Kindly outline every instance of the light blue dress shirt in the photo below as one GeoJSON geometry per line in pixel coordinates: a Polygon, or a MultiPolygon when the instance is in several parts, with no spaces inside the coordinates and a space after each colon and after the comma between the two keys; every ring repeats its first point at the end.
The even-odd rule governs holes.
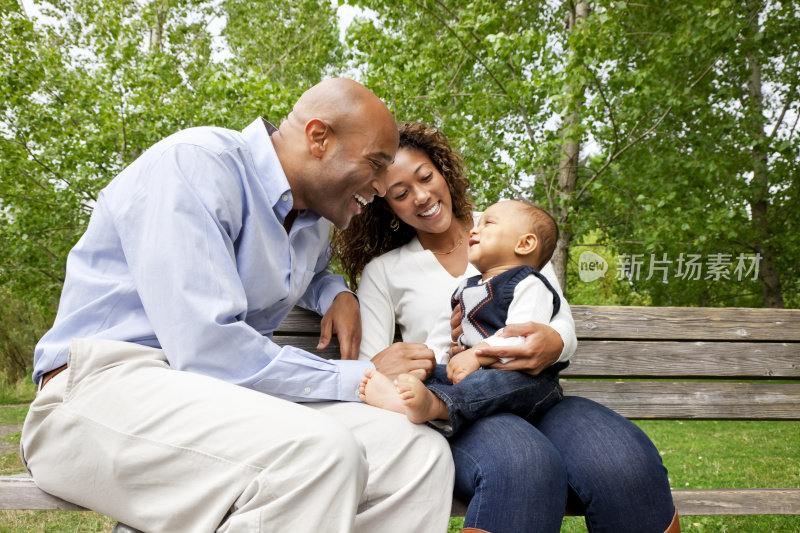
{"type": "Polygon", "coordinates": [[[288,236],[282,224],[293,204],[292,193],[269,136],[266,123],[259,118],[241,132],[217,128],[194,128],[179,132],[154,145],[102,190],[85,233],[68,256],[66,278],[54,327],[37,343],[33,378],[36,383],[42,374],[66,363],[71,338],[88,338],[126,341],[163,349],[172,368],[207,375],[293,401],[358,400],[356,389],[369,362],[326,360],[300,349],[275,345],[270,336],[296,303],[323,315],[339,292],[347,290],[343,278],[327,270],[331,223],[311,211],[300,211],[288,236]]]}

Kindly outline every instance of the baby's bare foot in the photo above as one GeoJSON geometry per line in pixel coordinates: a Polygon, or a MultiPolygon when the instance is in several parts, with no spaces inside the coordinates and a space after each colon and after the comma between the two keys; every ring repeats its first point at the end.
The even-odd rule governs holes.
{"type": "Polygon", "coordinates": [[[359,395],[362,401],[370,405],[401,413],[405,412],[403,404],[399,396],[396,388],[389,378],[372,368],[365,369],[365,376],[359,388],[359,395]]]}
{"type": "Polygon", "coordinates": [[[443,401],[425,387],[424,383],[414,376],[410,374],[402,374],[398,377],[397,384],[397,390],[405,408],[405,413],[411,422],[418,423],[440,419],[449,420],[449,414],[443,401]]]}

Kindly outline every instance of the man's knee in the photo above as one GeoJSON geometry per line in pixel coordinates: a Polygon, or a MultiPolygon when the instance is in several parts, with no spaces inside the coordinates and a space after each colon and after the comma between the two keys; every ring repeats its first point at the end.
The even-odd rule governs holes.
{"type": "Polygon", "coordinates": [[[330,423],[316,426],[290,444],[292,450],[298,459],[310,467],[330,475],[339,475],[347,479],[363,480],[365,485],[369,469],[366,452],[363,445],[348,428],[332,420],[330,423]]]}

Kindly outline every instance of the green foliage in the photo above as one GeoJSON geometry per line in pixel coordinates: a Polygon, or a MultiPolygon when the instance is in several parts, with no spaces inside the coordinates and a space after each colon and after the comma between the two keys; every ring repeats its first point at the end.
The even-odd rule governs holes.
{"type": "Polygon", "coordinates": [[[623,254],[666,255],[675,262],[681,254],[762,254],[760,276],[753,282],[702,279],[697,283],[633,280],[623,292],[632,290],[654,305],[777,305],[776,296],[790,306],[797,303],[797,181],[800,144],[795,129],[800,102],[797,89],[799,48],[796,36],[800,11],[797,1],[750,3],[708,1],[649,4],[602,1],[591,2],[589,17],[570,26],[576,3],[460,2],[441,0],[365,0],[356,2],[377,12],[375,19],[361,19],[347,32],[353,60],[364,68],[363,80],[392,104],[398,119],[420,119],[438,124],[464,151],[475,196],[481,208],[503,196],[523,195],[560,215],[561,230],[580,244],[597,230],[623,254]],[[573,140],[591,149],[583,152],[574,189],[558,178],[562,147],[573,140]],[[761,101],[750,92],[750,81],[758,67],[764,91],[761,101]]]}
{"type": "Polygon", "coordinates": [[[571,255],[567,273],[567,289],[566,296],[569,302],[574,305],[651,305],[646,294],[636,291],[633,285],[627,277],[620,275],[622,267],[619,260],[621,254],[616,247],[596,242],[602,235],[598,230],[584,236],[582,245],[572,246],[570,250],[571,255]],[[605,272],[601,275],[587,276],[588,263],[599,256],[600,261],[605,261],[605,272]],[[588,258],[583,254],[590,254],[588,258]]]}
{"type": "Polygon", "coordinates": [[[677,260],[680,254],[762,254],[758,280],[617,279],[585,284],[575,277],[580,250],[573,250],[566,272],[568,293],[585,302],[645,302],[661,305],[800,305],[798,265],[798,112],[798,3],[713,1],[643,4],[594,0],[587,18],[574,22],[575,2],[458,2],[447,0],[354,0],[378,15],[354,20],[344,45],[338,40],[336,9],[329,3],[174,0],[141,4],[127,0],[61,0],[40,6],[43,17],[32,20],[15,0],[0,5],[0,283],[12,298],[52,316],[64,275],[66,254],[83,232],[100,189],[155,141],[180,129],[203,124],[242,128],[258,114],[278,122],[301,91],[325,76],[350,71],[387,100],[399,120],[423,120],[439,125],[466,156],[475,198],[481,209],[501,197],[522,195],[558,214],[568,245],[608,243],[616,256],[638,254],[677,260]],[[574,190],[558,180],[563,147],[571,141],[583,146],[574,190]],[[757,70],[763,91],[759,100],[751,82],[757,70]],[[221,37],[209,29],[225,20],[221,37]]]}
{"type": "Polygon", "coordinates": [[[191,126],[214,125],[241,129],[259,115],[276,122],[282,119],[304,88],[320,80],[338,46],[336,21],[331,8],[313,10],[307,5],[276,3],[268,9],[232,0],[221,5],[197,0],[139,3],[128,0],[67,0],[40,5],[43,18],[31,20],[18,3],[3,4],[0,20],[0,193],[0,283],[16,296],[44,309],[53,309],[63,281],[67,252],[82,234],[100,190],[110,179],[151,145],[171,133],[191,126]],[[225,32],[236,58],[222,57],[208,26],[225,15],[231,21],[225,32]],[[314,37],[306,39],[300,29],[314,26],[314,37]],[[263,46],[268,34],[272,47],[263,46]]]}
{"type": "Polygon", "coordinates": [[[713,254],[761,254],[760,275],[757,281],[702,279],[696,282],[679,280],[664,284],[654,279],[633,281],[637,291],[647,292],[655,305],[720,305],[759,306],[768,304],[765,274],[770,267],[777,271],[786,303],[796,302],[797,235],[792,229],[797,223],[798,141],[787,121],[767,127],[768,117],[784,119],[780,111],[799,107],[796,90],[798,43],[788,41],[788,26],[799,22],[797,6],[770,4],[747,6],[733,2],[663,4],[645,9],[630,6],[620,11],[605,28],[613,34],[595,43],[595,52],[625,64],[627,69],[600,73],[596,87],[604,95],[586,108],[585,121],[607,126],[590,128],[606,156],[586,162],[591,173],[647,126],[643,113],[664,118],[656,128],[609,166],[600,181],[589,188],[584,220],[601,226],[611,242],[630,242],[621,248],[626,254],[664,255],[676,262],[682,252],[708,257],[713,254]],[[772,93],[760,103],[748,92],[754,69],[749,57],[760,67],[760,80],[772,93]],[[774,36],[767,42],[753,34],[753,20],[763,20],[763,30],[774,36]],[[755,160],[756,149],[766,155],[766,165],[761,170],[755,160]],[[766,223],[760,226],[755,215],[761,201],[766,223]]]}
{"type": "Polygon", "coordinates": [[[38,340],[50,326],[52,317],[40,308],[13,296],[4,288],[0,287],[0,404],[6,396],[15,396],[17,387],[9,384],[17,383],[24,377],[30,374],[34,347],[38,340]]]}

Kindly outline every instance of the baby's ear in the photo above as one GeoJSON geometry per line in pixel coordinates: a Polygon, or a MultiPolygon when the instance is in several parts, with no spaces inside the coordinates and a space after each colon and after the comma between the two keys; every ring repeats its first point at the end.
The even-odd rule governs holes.
{"type": "Polygon", "coordinates": [[[515,248],[515,253],[519,255],[528,255],[536,251],[538,247],[538,237],[532,233],[528,233],[521,236],[518,241],[515,248]]]}

